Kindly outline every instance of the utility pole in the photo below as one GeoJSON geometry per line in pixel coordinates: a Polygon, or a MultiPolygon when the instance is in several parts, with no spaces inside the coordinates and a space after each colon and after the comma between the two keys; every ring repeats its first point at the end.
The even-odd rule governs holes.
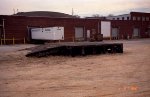
{"type": "Polygon", "coordinates": [[[72,17],[74,15],[74,11],[72,7],[72,17]]]}
{"type": "Polygon", "coordinates": [[[13,9],[14,15],[16,14],[15,11],[14,7],[13,9]]]}
{"type": "Polygon", "coordinates": [[[5,38],[6,40],[5,31],[5,19],[3,19],[3,34],[4,44],[6,44],[5,38]]]}
{"type": "Polygon", "coordinates": [[[19,11],[19,9],[17,9],[17,14],[19,11]]]}

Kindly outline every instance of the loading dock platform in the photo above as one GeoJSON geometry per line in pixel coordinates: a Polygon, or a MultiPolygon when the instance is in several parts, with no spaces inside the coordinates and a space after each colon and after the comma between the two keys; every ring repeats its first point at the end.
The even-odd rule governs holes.
{"type": "Polygon", "coordinates": [[[51,43],[38,46],[30,49],[32,51],[30,52],[25,56],[28,57],[42,57],[52,55],[57,55],[72,56],[72,57],[82,55],[82,56],[96,54],[114,53],[123,53],[123,43],[112,43],[96,42],[66,42],[62,43],[51,43]]]}

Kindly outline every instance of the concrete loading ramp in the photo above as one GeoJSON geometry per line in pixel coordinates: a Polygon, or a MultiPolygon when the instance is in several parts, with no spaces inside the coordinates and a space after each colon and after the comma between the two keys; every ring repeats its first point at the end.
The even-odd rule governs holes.
{"type": "Polygon", "coordinates": [[[75,42],[77,43],[71,42],[68,42],[64,43],[58,43],[46,44],[35,47],[30,49],[32,51],[30,52],[25,56],[30,57],[42,57],[52,55],[57,55],[72,56],[72,57],[82,55],[82,56],[96,54],[114,53],[123,53],[123,43],[112,43],[96,42],[75,42]]]}

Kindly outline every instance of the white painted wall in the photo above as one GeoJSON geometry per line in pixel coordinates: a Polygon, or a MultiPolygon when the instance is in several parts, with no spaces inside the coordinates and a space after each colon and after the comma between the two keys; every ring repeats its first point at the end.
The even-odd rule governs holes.
{"type": "Polygon", "coordinates": [[[107,37],[111,37],[111,22],[109,21],[101,21],[101,35],[102,33],[104,38],[107,37]]]}
{"type": "Polygon", "coordinates": [[[64,40],[64,27],[49,27],[45,28],[35,28],[31,29],[31,37],[32,39],[47,40],[64,40]]]}

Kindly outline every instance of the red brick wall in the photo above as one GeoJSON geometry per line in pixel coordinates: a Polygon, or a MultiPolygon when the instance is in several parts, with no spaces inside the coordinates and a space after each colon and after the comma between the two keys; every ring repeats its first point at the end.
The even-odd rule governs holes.
{"type": "Polygon", "coordinates": [[[123,35],[123,39],[124,37],[126,40],[127,36],[128,35],[129,35],[131,39],[133,37],[132,34],[133,36],[133,31],[134,27],[136,27],[140,29],[140,36],[141,38],[145,38],[150,37],[145,33],[147,30],[149,24],[150,26],[150,21],[145,21],[141,22],[143,21],[139,21],[125,20],[112,20],[111,23],[112,27],[118,27],[119,29],[119,36],[121,39],[123,35]]]}
{"type": "MultiPolygon", "coordinates": [[[[65,41],[73,41],[73,37],[75,36],[75,27],[84,27],[85,37],[86,35],[87,30],[90,30],[91,33],[92,29],[95,29],[96,33],[98,33],[98,22],[99,24],[99,32],[101,31],[100,28],[101,20],[97,19],[88,19],[70,18],[57,18],[39,17],[33,17],[15,16],[2,16],[1,14],[0,19],[0,20],[5,19],[5,25],[6,39],[12,39],[13,37],[16,39],[21,39],[23,40],[14,41],[17,43],[23,43],[24,36],[27,40],[28,38],[28,27],[43,27],[58,26],[62,26],[64,27],[65,35],[65,41]]],[[[127,35],[129,35],[131,39],[133,32],[133,28],[136,27],[140,28],[140,35],[143,39],[145,37],[149,37],[149,36],[145,34],[145,33],[150,25],[150,21],[143,21],[123,20],[112,20],[111,22],[111,26],[114,27],[118,27],[119,29],[119,38],[127,38],[127,35]]],[[[12,41],[7,41],[8,43],[12,43],[12,41]]],[[[2,21],[0,21],[1,25],[2,23],[2,21]]]]}
{"type": "MultiPolygon", "coordinates": [[[[98,21],[100,20],[96,19],[87,19],[71,18],[55,18],[39,17],[32,17],[16,16],[0,16],[0,19],[5,19],[5,25],[6,39],[12,39],[14,37],[16,39],[24,39],[24,36],[27,40],[28,38],[28,27],[44,27],[59,26],[63,26],[64,28],[65,36],[64,34],[65,41],[73,41],[73,39],[75,35],[75,27],[82,27],[84,28],[85,36],[86,34],[86,30],[89,30],[96,29],[96,32],[98,32],[98,21]]],[[[17,41],[17,43],[21,43],[23,41],[21,40],[19,41],[17,41]]],[[[7,41],[7,42],[11,43],[13,41],[7,41]]]]}

